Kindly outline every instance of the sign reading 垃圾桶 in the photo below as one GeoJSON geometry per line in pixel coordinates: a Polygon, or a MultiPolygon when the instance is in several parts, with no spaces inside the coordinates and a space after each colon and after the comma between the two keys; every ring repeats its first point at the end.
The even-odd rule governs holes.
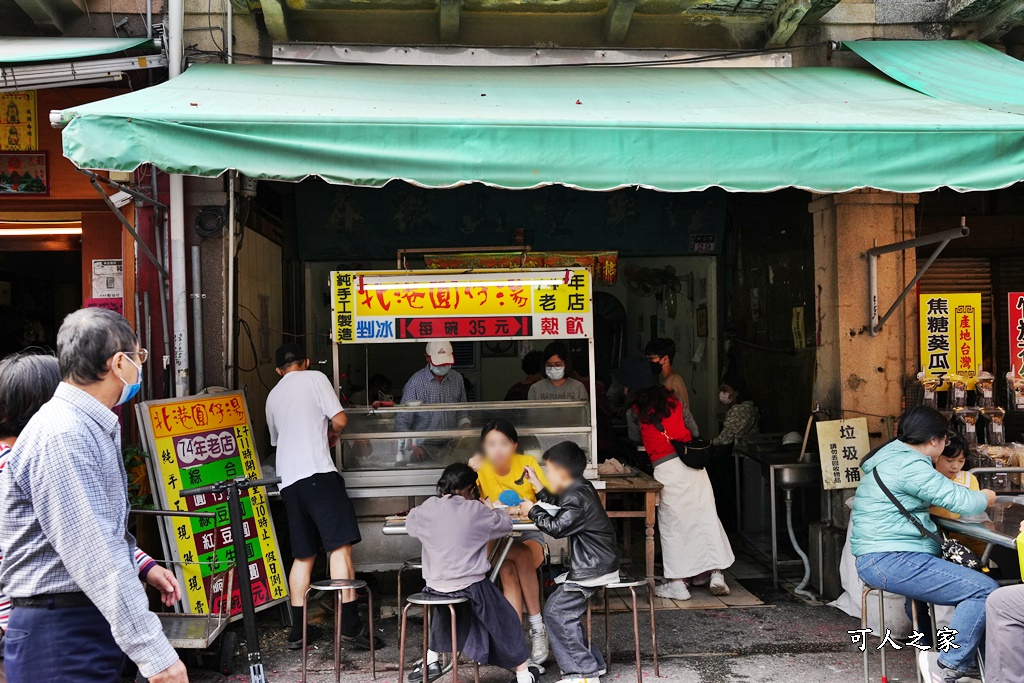
{"type": "Polygon", "coordinates": [[[866,418],[853,418],[853,419],[818,422],[816,426],[818,438],[823,483],[824,489],[835,489],[854,488],[858,486],[861,478],[860,462],[870,449],[867,422],[866,418]]]}
{"type": "Polygon", "coordinates": [[[490,271],[424,271],[405,273],[335,271],[331,273],[333,338],[336,343],[369,342],[392,342],[423,339],[460,339],[464,340],[562,338],[586,338],[592,336],[591,273],[583,268],[554,270],[490,271]]]}
{"type": "Polygon", "coordinates": [[[958,375],[964,378],[968,389],[973,389],[981,360],[981,293],[963,294],[921,294],[919,304],[921,364],[925,376],[942,379],[947,375],[958,375]]]}
{"type": "MultiPolygon", "coordinates": [[[[218,575],[235,563],[249,573],[255,607],[266,608],[288,596],[288,585],[264,487],[253,488],[241,493],[243,516],[242,524],[247,550],[244,560],[235,557],[226,494],[193,495],[182,499],[179,490],[200,487],[240,477],[256,480],[261,478],[260,464],[255,449],[247,406],[242,391],[233,391],[209,395],[144,402],[137,406],[137,415],[148,443],[150,476],[158,503],[163,509],[215,513],[214,520],[179,517],[164,518],[164,531],[182,589],[186,612],[195,614],[220,612],[225,588],[218,575]]],[[[239,583],[233,580],[232,615],[241,614],[239,583]]]]}
{"type": "Polygon", "coordinates": [[[1016,377],[1024,377],[1024,292],[1009,292],[1008,297],[1008,326],[1010,355],[1009,359],[1012,373],[1016,377]]]}

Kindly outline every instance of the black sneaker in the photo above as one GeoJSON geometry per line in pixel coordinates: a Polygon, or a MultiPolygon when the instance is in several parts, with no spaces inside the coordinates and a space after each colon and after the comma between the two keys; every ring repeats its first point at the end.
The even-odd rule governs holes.
{"type": "MultiPolygon", "coordinates": [[[[452,668],[452,662],[451,661],[443,665],[439,662],[435,662],[430,664],[427,669],[427,679],[428,683],[440,678],[448,673],[452,668]]],[[[408,683],[422,683],[423,677],[422,664],[422,660],[415,665],[407,677],[408,683]]]]}
{"type": "MultiPolygon", "coordinates": [[[[311,625],[307,627],[307,643],[312,643],[320,637],[322,633],[322,629],[317,626],[311,625]]],[[[302,647],[302,641],[301,630],[300,630],[296,639],[291,639],[291,632],[287,641],[287,648],[290,650],[300,650],[302,647]]]]}
{"type": "MultiPolygon", "coordinates": [[[[531,674],[533,683],[538,683],[542,674],[542,670],[538,667],[534,665],[529,665],[528,670],[531,674]]],[[[518,678],[514,674],[510,682],[511,683],[518,683],[518,678]]]]}
{"type": "MultiPolygon", "coordinates": [[[[349,645],[361,650],[370,650],[370,636],[368,628],[365,623],[355,636],[348,636],[342,635],[341,640],[342,644],[349,645]]],[[[380,636],[375,636],[373,643],[375,650],[379,650],[387,646],[380,636]]]]}

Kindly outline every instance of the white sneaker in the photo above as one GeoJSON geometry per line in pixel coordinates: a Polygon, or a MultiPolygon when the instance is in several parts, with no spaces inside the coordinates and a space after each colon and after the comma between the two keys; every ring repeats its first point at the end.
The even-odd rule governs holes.
{"type": "Polygon", "coordinates": [[[546,627],[543,624],[535,628],[530,628],[529,633],[531,653],[531,660],[535,665],[540,665],[548,660],[550,653],[550,649],[546,627]]]}
{"type": "Polygon", "coordinates": [[[712,595],[721,596],[728,595],[730,594],[730,590],[721,571],[716,570],[712,573],[709,585],[709,590],[712,595]]]}
{"type": "Polygon", "coordinates": [[[557,683],[600,683],[600,678],[596,676],[587,677],[579,676],[570,676],[557,681],[557,683]]]}
{"type": "Polygon", "coordinates": [[[684,581],[677,580],[668,581],[660,585],[655,588],[655,594],[657,597],[684,601],[691,598],[690,593],[684,581]]]}

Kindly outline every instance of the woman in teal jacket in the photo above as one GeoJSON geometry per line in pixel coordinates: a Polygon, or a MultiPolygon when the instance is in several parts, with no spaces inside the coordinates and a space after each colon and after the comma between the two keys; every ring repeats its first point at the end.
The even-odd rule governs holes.
{"type": "Polygon", "coordinates": [[[908,613],[911,599],[935,604],[956,606],[949,628],[957,631],[953,641],[958,646],[940,654],[939,665],[945,683],[952,683],[966,677],[978,678],[976,651],[984,632],[986,597],[999,586],[983,573],[941,559],[939,545],[921,534],[882,491],[876,479],[876,474],[903,506],[930,530],[937,531],[929,515],[929,506],[935,505],[963,515],[979,514],[995,501],[995,493],[989,490],[975,491],[955,484],[933,468],[946,443],[949,424],[937,410],[919,405],[910,409],[901,417],[896,438],[868,455],[861,464],[864,473],[855,496],[851,523],[853,527],[850,542],[859,576],[868,585],[906,596],[908,613]]]}

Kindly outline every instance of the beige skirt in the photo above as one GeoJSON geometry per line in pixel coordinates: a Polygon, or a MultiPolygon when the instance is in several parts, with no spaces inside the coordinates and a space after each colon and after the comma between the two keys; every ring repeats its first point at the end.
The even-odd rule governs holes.
{"type": "Polygon", "coordinates": [[[677,458],[655,466],[654,477],[665,486],[661,493],[658,518],[665,579],[689,578],[708,571],[729,568],[735,560],[731,545],[717,514],[714,493],[706,470],[698,470],[687,467],[677,458]]]}

